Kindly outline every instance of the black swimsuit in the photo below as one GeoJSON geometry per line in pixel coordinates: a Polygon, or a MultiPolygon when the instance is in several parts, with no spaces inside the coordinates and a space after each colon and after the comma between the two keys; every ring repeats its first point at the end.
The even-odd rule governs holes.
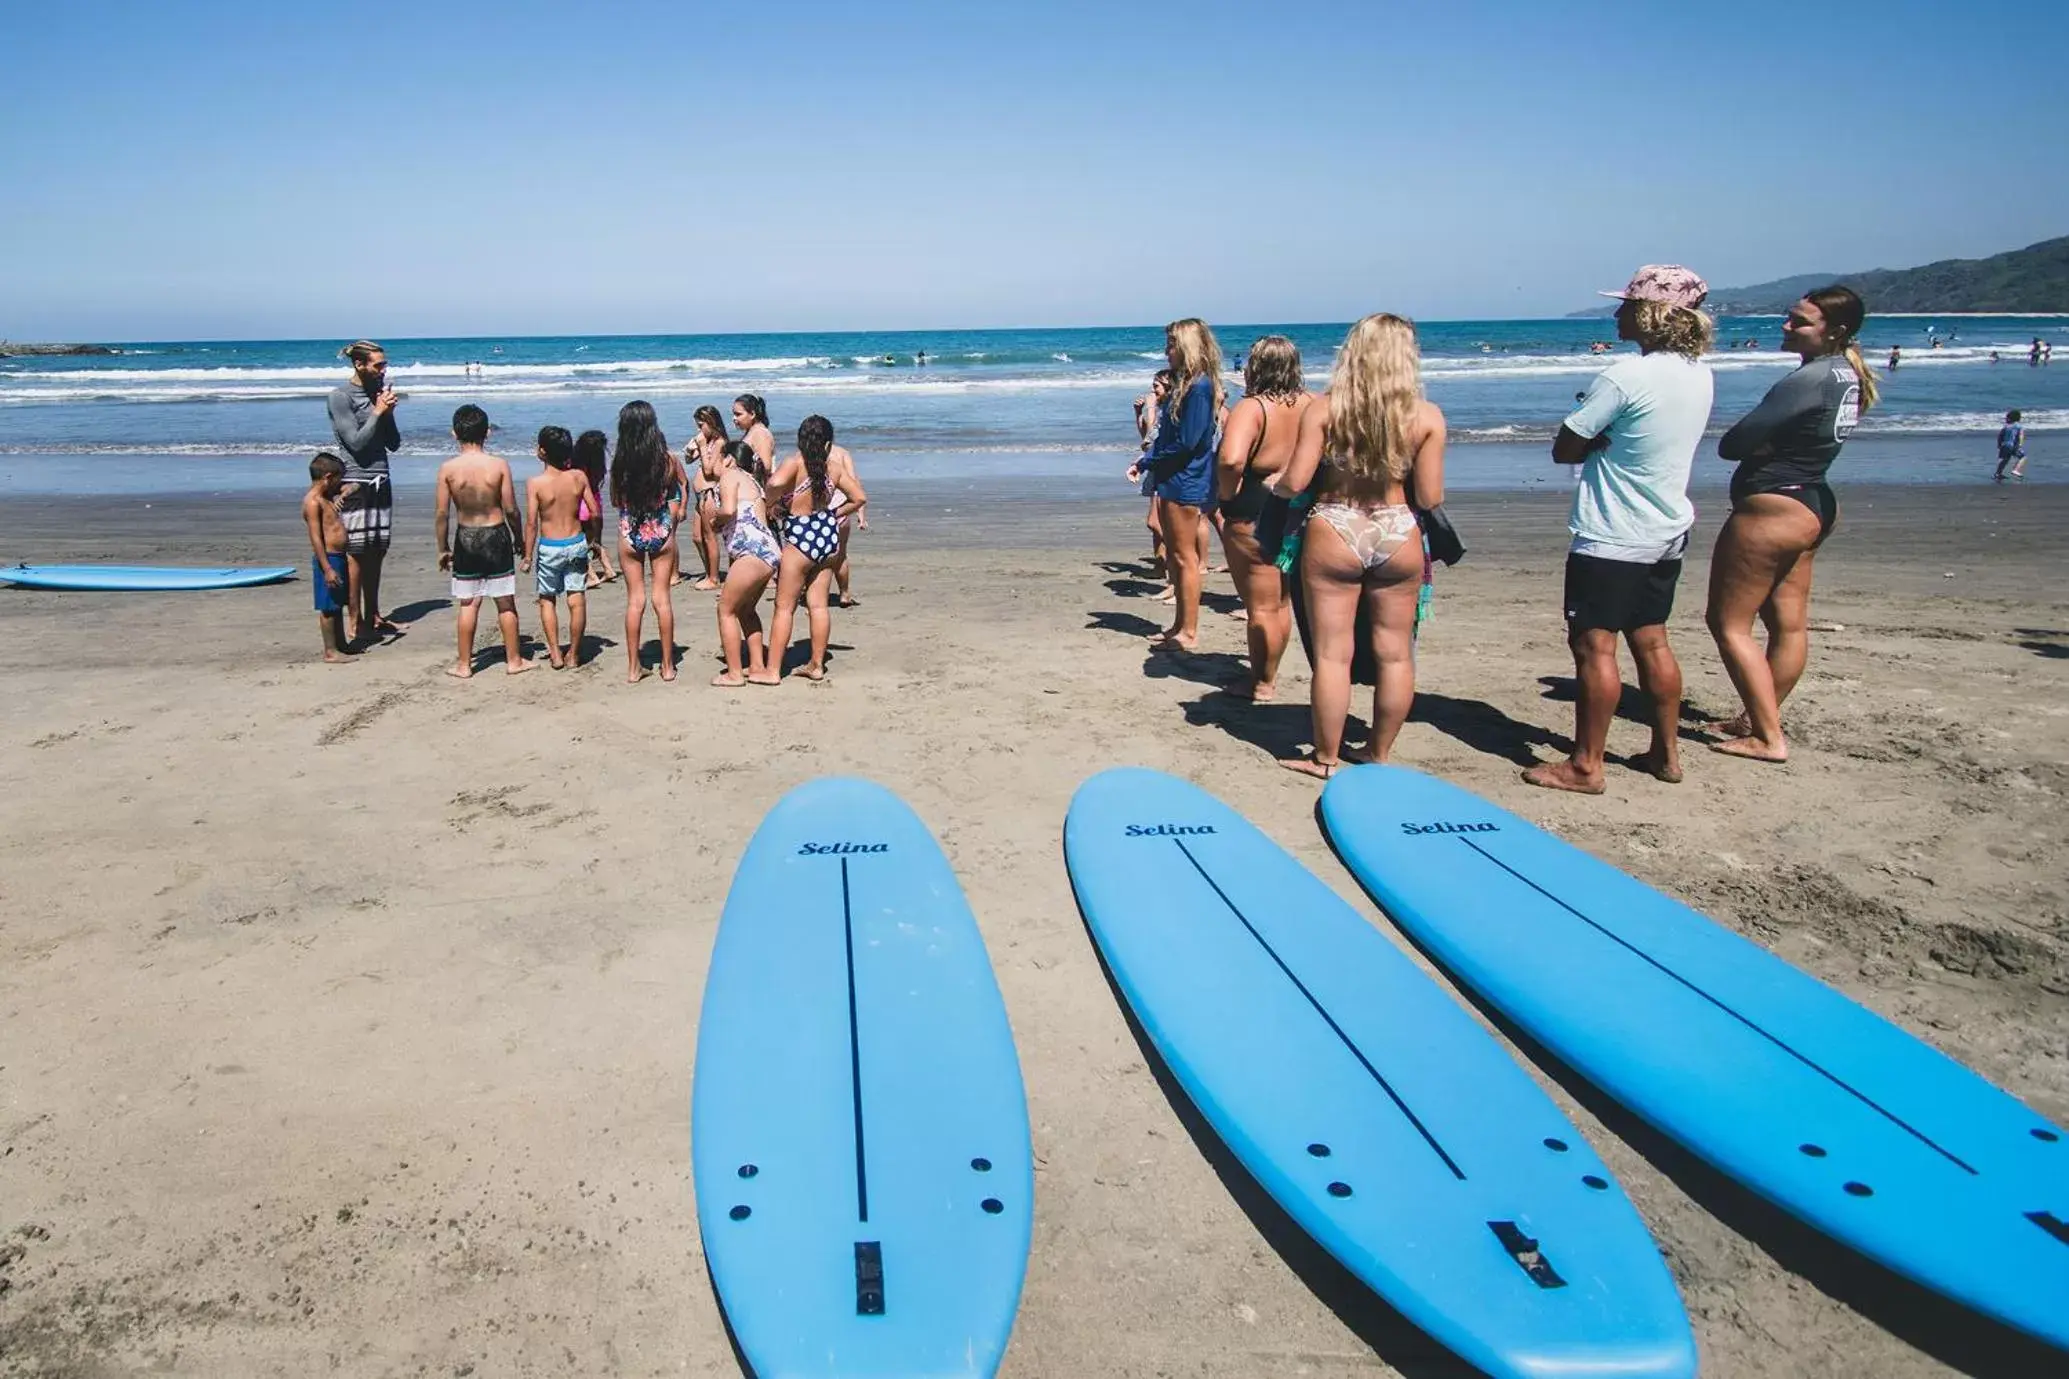
{"type": "Polygon", "coordinates": [[[1260,397],[1260,429],[1245,463],[1245,467],[1238,493],[1220,505],[1226,522],[1256,523],[1262,518],[1273,495],[1267,484],[1267,476],[1260,474],[1253,466],[1254,459],[1264,440],[1269,416],[1265,403],[1260,397]]]}
{"type": "Polygon", "coordinates": [[[1719,439],[1719,456],[1739,463],[1730,484],[1735,509],[1749,496],[1766,493],[1781,494],[1805,505],[1818,519],[1820,544],[1835,526],[1839,503],[1825,476],[1858,420],[1861,401],[1860,378],[1844,356],[1832,355],[1812,360],[1773,386],[1757,407],[1719,439]]]}

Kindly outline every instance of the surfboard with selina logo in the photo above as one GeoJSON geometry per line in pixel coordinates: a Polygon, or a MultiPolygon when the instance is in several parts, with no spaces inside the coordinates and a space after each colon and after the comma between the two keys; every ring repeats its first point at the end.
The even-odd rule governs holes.
{"type": "Polygon", "coordinates": [[[698,1218],[709,1271],[733,1337],[759,1379],[793,1376],[980,1376],[994,1373],[1005,1350],[1023,1283],[1032,1230],[1032,1156],[1024,1090],[1005,1010],[976,923],[941,848],[918,817],[893,793],[864,779],[825,778],[794,789],[769,811],[741,858],[721,918],[699,1017],[692,1109],[692,1154],[698,1218]]]}
{"type": "Polygon", "coordinates": [[[1414,1324],[1489,1375],[1692,1376],[1697,1358],[1687,1318],[1656,1246],[1614,1178],[1566,1117],[1505,1049],[1386,936],[1297,860],[1212,795],[1162,772],[1130,768],[1102,772],[1078,789],[1065,822],[1065,856],[1079,905],[1118,990],[1185,1095],[1258,1184],[1319,1244],[1414,1324]]]}
{"type": "Polygon", "coordinates": [[[1323,821],[1340,856],[1390,918],[1459,980],[1561,1060],[1693,1153],[1806,1222],[1912,1280],[2053,1345],[2069,1347],[2069,1146],[2062,1128],[1883,1018],[1700,913],[1464,789],[1401,766],[1361,766],[1336,774],[1321,796],[1323,821]]]}

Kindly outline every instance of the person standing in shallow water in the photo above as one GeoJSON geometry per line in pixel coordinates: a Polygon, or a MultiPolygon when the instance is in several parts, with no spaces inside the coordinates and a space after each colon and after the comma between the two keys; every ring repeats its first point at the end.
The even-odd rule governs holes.
{"type": "Polygon", "coordinates": [[[1155,482],[1166,558],[1175,595],[1173,625],[1149,639],[1157,650],[1193,651],[1196,647],[1204,570],[1204,534],[1200,527],[1214,503],[1214,439],[1223,405],[1222,356],[1212,331],[1198,318],[1185,318],[1167,326],[1166,357],[1176,382],[1161,414],[1152,447],[1144,462],[1155,482]]]}
{"type": "Polygon", "coordinates": [[[1778,764],[1788,757],[1779,711],[1806,666],[1808,651],[1808,610],[1815,556],[1836,526],[1839,505],[1825,475],[1860,418],[1878,400],[1876,381],[1859,353],[1858,337],[1865,320],[1865,306],[1853,290],[1836,284],[1808,294],[1791,309],[1783,325],[1783,348],[1803,360],[1800,368],[1773,386],[1758,406],[1719,439],[1719,457],[1738,464],[1731,481],[1732,512],[1719,535],[1712,560],[1707,622],[1745,710],[1734,720],[1711,725],[1713,751],[1778,764]],[[1750,630],[1756,615],[1769,632],[1764,651],[1750,630]]]}
{"type": "Polygon", "coordinates": [[[1536,764],[1522,774],[1529,784],[1586,794],[1602,793],[1605,744],[1623,689],[1618,656],[1618,636],[1627,641],[1653,712],[1651,743],[1630,765],[1669,784],[1681,781],[1678,740],[1683,678],[1666,633],[1695,511],[1686,493],[1693,462],[1713,405],[1713,378],[1702,358],[1715,339],[1711,321],[1700,309],[1708,287],[1698,275],[1680,265],[1647,265],[1632,277],[1615,316],[1619,339],[1638,343],[1640,356],[1623,358],[1602,372],[1560,429],[1551,452],[1555,463],[1582,466],[1568,521],[1572,539],[1566,563],[1563,604],[1577,681],[1574,745],[1567,761],[1536,764]]]}
{"type": "Polygon", "coordinates": [[[398,425],[394,412],[399,397],[386,381],[387,357],[379,343],[360,339],[340,352],[353,366],[352,378],[332,391],[327,400],[328,416],[345,464],[345,486],[340,508],[347,543],[348,587],[346,604],[348,641],[357,646],[402,629],[380,614],[380,577],[392,537],[393,503],[389,456],[401,447],[398,425]]]}

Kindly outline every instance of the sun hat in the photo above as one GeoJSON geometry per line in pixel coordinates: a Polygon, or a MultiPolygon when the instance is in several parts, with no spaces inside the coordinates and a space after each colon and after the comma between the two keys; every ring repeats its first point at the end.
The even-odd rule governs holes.
{"type": "Polygon", "coordinates": [[[1691,269],[1681,265],[1650,264],[1639,268],[1623,291],[1604,291],[1597,294],[1616,299],[1659,302],[1674,307],[1690,309],[1699,308],[1708,295],[1708,284],[1691,269]]]}

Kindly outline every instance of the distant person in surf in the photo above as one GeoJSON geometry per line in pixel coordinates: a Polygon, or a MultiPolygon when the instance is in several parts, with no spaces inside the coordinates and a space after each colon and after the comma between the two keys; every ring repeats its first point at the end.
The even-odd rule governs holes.
{"type": "Polygon", "coordinates": [[[1892,346],[1887,362],[1887,370],[1893,374],[1900,366],[1902,361],[1901,346],[1892,346]]]}
{"type": "Polygon", "coordinates": [[[1616,316],[1619,338],[1639,345],[1639,356],[1621,358],[1602,372],[1560,429],[1551,448],[1554,462],[1581,467],[1568,524],[1571,537],[1564,573],[1563,610],[1576,673],[1575,741],[1567,760],[1537,763],[1522,774],[1529,784],[1579,793],[1602,794],[1607,737],[1622,695],[1619,637],[1630,647],[1641,689],[1652,701],[1650,745],[1628,764],[1669,784],[1682,780],[1677,738],[1684,679],[1666,633],[1695,511],[1687,492],[1693,461],[1711,411],[1715,384],[1702,358],[1714,340],[1712,320],[1700,309],[1709,291],[1702,277],[1681,265],[1646,265],[1623,288],[1616,316]]]}
{"type": "Polygon", "coordinates": [[[1809,642],[1808,610],[1815,556],[1837,525],[1838,503],[1825,477],[1862,414],[1875,404],[1879,389],[1858,348],[1866,308],[1854,290],[1836,284],[1809,293],[1790,310],[1783,326],[1783,348],[1802,359],[1801,367],[1774,385],[1754,410],[1729,429],[1717,444],[1719,457],[1739,465],[1731,478],[1731,509],[1712,556],[1707,622],[1744,708],[1736,719],[1711,725],[1713,751],[1778,764],[1788,757],[1779,711],[1806,667],[1809,642]],[[1768,631],[1764,650],[1751,631],[1756,616],[1768,631]]]}
{"type": "Polygon", "coordinates": [[[2021,410],[2015,409],[2006,412],[2004,424],[1996,436],[1998,460],[1994,476],[1994,481],[2001,482],[2007,477],[2007,465],[2011,466],[2008,476],[2015,479],[2023,479],[2025,458],[2024,435],[2021,410]]]}
{"type": "Polygon", "coordinates": [[[328,394],[328,418],[343,455],[345,487],[340,512],[347,539],[348,593],[346,605],[348,640],[358,646],[402,630],[380,612],[380,589],[383,564],[393,536],[393,497],[389,456],[401,447],[398,425],[394,413],[399,397],[387,381],[387,356],[378,343],[359,339],[340,352],[353,366],[352,378],[328,394]]]}

